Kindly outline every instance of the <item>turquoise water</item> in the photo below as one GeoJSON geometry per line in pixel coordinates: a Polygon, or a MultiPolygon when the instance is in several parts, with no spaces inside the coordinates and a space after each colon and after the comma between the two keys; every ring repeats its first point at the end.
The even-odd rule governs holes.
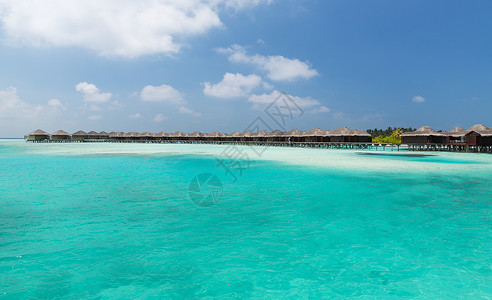
{"type": "Polygon", "coordinates": [[[29,144],[19,141],[0,140],[0,298],[10,299],[29,298],[137,299],[254,298],[345,298],[350,297],[421,298],[492,298],[492,218],[492,156],[476,154],[455,155],[434,153],[429,157],[381,156],[362,155],[352,151],[297,149],[268,149],[262,157],[249,156],[248,167],[236,181],[217,163],[225,147],[189,145],[29,144]],[[208,207],[197,206],[189,199],[190,180],[202,173],[216,174],[223,187],[215,205],[208,207]]]}

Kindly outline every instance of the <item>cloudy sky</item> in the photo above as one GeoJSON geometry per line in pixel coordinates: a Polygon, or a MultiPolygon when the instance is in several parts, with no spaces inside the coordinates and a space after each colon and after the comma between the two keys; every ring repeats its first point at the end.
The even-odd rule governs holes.
{"type": "Polygon", "coordinates": [[[0,137],[19,137],[38,128],[51,132],[62,129],[72,132],[79,130],[134,131],[243,131],[258,119],[277,130],[265,110],[272,102],[283,97],[292,100],[302,112],[291,116],[284,124],[285,129],[298,128],[304,130],[313,128],[334,129],[340,126],[363,129],[392,126],[416,127],[424,125],[447,130],[455,126],[469,127],[478,122],[492,127],[492,2],[488,0],[460,1],[438,0],[386,1],[316,0],[0,0],[0,137]]]}

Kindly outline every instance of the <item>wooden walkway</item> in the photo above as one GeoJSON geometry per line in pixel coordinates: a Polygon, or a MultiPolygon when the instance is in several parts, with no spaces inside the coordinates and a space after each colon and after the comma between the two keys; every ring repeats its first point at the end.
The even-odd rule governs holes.
{"type": "Polygon", "coordinates": [[[466,152],[479,153],[492,153],[492,145],[477,145],[455,144],[449,144],[451,145],[443,144],[408,144],[408,151],[435,151],[458,152],[463,152],[468,153],[466,152]]]}

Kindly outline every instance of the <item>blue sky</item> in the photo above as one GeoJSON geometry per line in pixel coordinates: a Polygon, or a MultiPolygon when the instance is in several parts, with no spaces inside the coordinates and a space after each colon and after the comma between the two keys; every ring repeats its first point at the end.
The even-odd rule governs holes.
{"type": "Polygon", "coordinates": [[[448,130],[456,126],[469,127],[477,123],[492,126],[492,1],[408,1],[222,0],[144,0],[140,1],[94,0],[79,1],[61,0],[0,0],[0,137],[18,137],[38,128],[51,132],[62,129],[72,132],[82,130],[174,132],[178,131],[243,131],[258,117],[268,121],[264,109],[283,92],[299,105],[304,113],[288,120],[284,129],[334,129],[341,126],[360,129],[391,126],[414,127],[428,125],[436,129],[448,130]]]}

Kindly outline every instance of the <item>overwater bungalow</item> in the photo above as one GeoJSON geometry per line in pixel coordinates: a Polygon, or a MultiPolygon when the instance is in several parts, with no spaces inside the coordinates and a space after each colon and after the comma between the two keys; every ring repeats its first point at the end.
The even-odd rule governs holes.
{"type": "Polygon", "coordinates": [[[262,141],[267,142],[272,142],[274,138],[272,132],[264,132],[262,137],[262,141]]]}
{"type": "Polygon", "coordinates": [[[250,142],[254,141],[254,139],[256,135],[257,134],[250,131],[245,131],[243,134],[243,136],[241,140],[241,141],[250,142]]]}
{"type": "Polygon", "coordinates": [[[187,139],[191,141],[199,141],[203,140],[204,136],[204,134],[198,131],[196,131],[188,135],[187,139]]]}
{"type": "Polygon", "coordinates": [[[27,135],[27,140],[30,141],[42,141],[49,140],[50,136],[49,133],[46,132],[40,129],[38,129],[32,132],[27,135]]]}
{"type": "Polygon", "coordinates": [[[278,142],[284,142],[285,137],[283,132],[277,129],[278,130],[273,130],[269,135],[269,141],[278,142]]]}
{"type": "Polygon", "coordinates": [[[451,130],[447,132],[443,133],[446,135],[447,139],[446,144],[465,144],[465,137],[468,131],[465,129],[461,127],[456,127],[451,130]]]}
{"type": "Polygon", "coordinates": [[[353,143],[370,143],[372,140],[371,135],[366,132],[362,130],[352,130],[346,127],[340,127],[335,130],[329,131],[328,135],[330,138],[330,142],[353,143]]]}
{"type": "Polygon", "coordinates": [[[372,138],[371,134],[370,134],[365,131],[360,129],[355,129],[357,130],[353,130],[354,135],[353,135],[348,139],[354,142],[364,142],[368,143],[372,142],[372,138]]]}
{"type": "Polygon", "coordinates": [[[415,131],[411,132],[406,132],[401,135],[401,142],[404,144],[446,144],[447,138],[444,133],[437,132],[428,126],[423,126],[415,131]]]}
{"type": "Polygon", "coordinates": [[[122,141],[124,138],[124,133],[122,132],[112,132],[109,134],[109,138],[112,140],[118,141],[122,141]]]}
{"type": "Polygon", "coordinates": [[[242,140],[240,139],[244,137],[244,134],[240,132],[236,131],[234,131],[234,132],[227,136],[226,137],[227,140],[230,141],[238,142],[242,140]]]}
{"type": "Polygon", "coordinates": [[[185,136],[183,132],[179,131],[174,132],[176,133],[170,133],[169,135],[169,139],[172,140],[176,141],[179,140],[184,140],[185,136]]]}
{"type": "Polygon", "coordinates": [[[481,124],[477,124],[467,129],[460,127],[456,127],[447,132],[437,132],[428,126],[424,126],[413,132],[406,132],[401,135],[401,141],[405,144],[439,144],[452,145],[475,146],[485,146],[492,145],[492,129],[481,124]]]}
{"type": "Polygon", "coordinates": [[[264,131],[263,130],[259,130],[259,131],[253,133],[253,137],[252,137],[254,142],[262,142],[266,141],[267,137],[268,134],[264,131]]]}
{"type": "Polygon", "coordinates": [[[328,137],[329,132],[318,128],[315,128],[303,133],[302,136],[301,142],[328,142],[330,141],[328,137]]]}
{"type": "Polygon", "coordinates": [[[145,141],[149,141],[154,140],[154,134],[147,131],[148,132],[141,133],[139,134],[140,138],[140,140],[145,141]]]}
{"type": "Polygon", "coordinates": [[[101,137],[98,132],[93,131],[89,131],[87,134],[87,138],[91,140],[97,140],[101,138],[101,137]]]}
{"type": "Polygon", "coordinates": [[[162,131],[160,132],[155,134],[155,139],[161,141],[165,141],[169,139],[169,136],[170,134],[164,131],[162,131]]]}
{"type": "Polygon", "coordinates": [[[492,128],[490,128],[482,124],[476,124],[468,129],[466,134],[465,137],[465,141],[466,145],[474,145],[485,146],[492,145],[492,128]]]}
{"type": "Polygon", "coordinates": [[[204,138],[206,141],[210,141],[215,142],[220,140],[220,138],[221,134],[217,131],[215,131],[205,135],[204,138]]]}
{"type": "Polygon", "coordinates": [[[51,134],[51,140],[54,141],[68,141],[71,139],[71,135],[67,132],[63,130],[59,130],[51,134]]]}
{"type": "Polygon", "coordinates": [[[303,135],[305,133],[297,129],[293,129],[289,131],[284,133],[284,135],[287,141],[294,142],[300,142],[301,140],[301,138],[303,135]]]}
{"type": "Polygon", "coordinates": [[[73,141],[77,141],[81,142],[86,140],[88,138],[88,134],[85,132],[81,130],[72,134],[72,136],[71,140],[73,141]]]}
{"type": "Polygon", "coordinates": [[[109,133],[105,132],[106,131],[102,131],[98,133],[100,138],[105,140],[109,139],[109,133]]]}

